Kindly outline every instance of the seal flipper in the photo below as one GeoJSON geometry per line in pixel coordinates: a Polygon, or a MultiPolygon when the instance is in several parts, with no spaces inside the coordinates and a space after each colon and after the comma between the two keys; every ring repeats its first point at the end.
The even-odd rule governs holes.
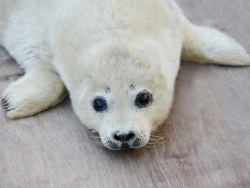
{"type": "Polygon", "coordinates": [[[185,29],[183,46],[182,53],[182,61],[189,61],[203,63],[209,63],[226,65],[241,66],[245,66],[250,65],[250,54],[248,54],[242,45],[241,45],[232,38],[221,32],[215,29],[208,27],[197,26],[189,23],[185,29]]]}

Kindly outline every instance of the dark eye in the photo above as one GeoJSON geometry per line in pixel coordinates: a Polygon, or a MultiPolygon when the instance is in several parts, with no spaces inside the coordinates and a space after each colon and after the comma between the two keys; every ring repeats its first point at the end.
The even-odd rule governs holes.
{"type": "Polygon", "coordinates": [[[142,92],[138,94],[135,101],[135,105],[139,108],[144,108],[151,104],[153,99],[152,100],[152,95],[148,92],[142,92]]]}
{"type": "Polygon", "coordinates": [[[94,108],[96,112],[102,112],[106,110],[107,110],[107,103],[105,99],[101,97],[98,97],[94,99],[92,103],[93,107],[94,108]]]}

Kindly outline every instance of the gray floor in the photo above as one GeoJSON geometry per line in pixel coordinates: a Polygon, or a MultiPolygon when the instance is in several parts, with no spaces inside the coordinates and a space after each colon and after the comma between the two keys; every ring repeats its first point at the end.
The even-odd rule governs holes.
{"type": "MultiPolygon", "coordinates": [[[[23,188],[44,187],[105,187],[187,187],[222,187],[226,188],[235,187],[250,187],[250,77],[250,68],[237,68],[207,65],[201,65],[190,63],[183,63],[177,81],[174,107],[168,120],[161,128],[161,134],[166,136],[165,142],[154,147],[137,150],[113,152],[95,144],[74,114],[68,99],[57,107],[32,117],[20,120],[12,121],[7,119],[4,112],[0,109],[0,188],[19,187],[23,188]]],[[[178,2],[192,21],[198,24],[213,26],[227,33],[235,38],[240,42],[250,51],[250,0],[244,0],[208,0],[178,0],[178,2]]],[[[22,72],[16,64],[6,55],[4,51],[0,49],[0,93],[10,83],[20,77],[22,72]]]]}

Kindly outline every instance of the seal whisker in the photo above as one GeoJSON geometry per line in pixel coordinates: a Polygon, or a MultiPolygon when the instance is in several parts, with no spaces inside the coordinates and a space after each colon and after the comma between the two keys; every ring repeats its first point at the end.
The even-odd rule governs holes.
{"type": "Polygon", "coordinates": [[[155,147],[156,144],[161,144],[166,142],[167,140],[167,136],[163,135],[161,135],[163,134],[158,132],[154,132],[152,133],[151,133],[149,142],[148,142],[146,146],[147,148],[151,148],[155,147]]]}
{"type": "Polygon", "coordinates": [[[93,143],[100,146],[102,146],[104,145],[100,142],[96,142],[90,141],[93,143]]]}
{"type": "Polygon", "coordinates": [[[144,146],[149,149],[155,148],[155,145],[151,146],[146,146],[148,145],[144,146]]]}

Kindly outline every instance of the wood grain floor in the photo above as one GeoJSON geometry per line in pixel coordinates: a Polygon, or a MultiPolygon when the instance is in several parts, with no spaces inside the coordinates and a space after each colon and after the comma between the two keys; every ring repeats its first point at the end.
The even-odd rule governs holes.
{"type": "MultiPolygon", "coordinates": [[[[207,65],[201,65],[190,63],[183,63],[177,80],[174,106],[168,120],[160,129],[160,135],[165,136],[163,143],[156,144],[153,148],[148,147],[144,149],[113,152],[95,144],[84,127],[77,119],[71,108],[69,99],[56,107],[33,117],[14,121],[7,120],[4,112],[0,109],[0,188],[6,188],[19,187],[24,188],[47,187],[103,188],[122,187],[126,188],[157,187],[182,187],[201,188],[206,187],[233,188],[250,187],[250,67],[242,68],[237,68],[207,65]]],[[[240,42],[250,51],[250,1],[246,0],[222,0],[218,1],[214,0],[207,1],[203,0],[178,0],[178,2],[192,21],[199,24],[217,27],[235,38],[240,42]]],[[[10,84],[21,76],[22,72],[12,59],[1,48],[0,53],[0,93],[10,84]]]]}

